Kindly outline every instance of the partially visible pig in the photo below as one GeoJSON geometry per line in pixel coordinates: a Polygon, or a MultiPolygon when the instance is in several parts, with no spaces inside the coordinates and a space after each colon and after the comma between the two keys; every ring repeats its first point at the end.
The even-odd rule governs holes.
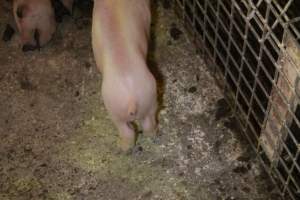
{"type": "Polygon", "coordinates": [[[53,8],[51,4],[51,0],[13,0],[13,10],[14,16],[20,35],[22,46],[23,44],[22,51],[29,51],[34,50],[41,47],[50,41],[56,29],[56,25],[55,16],[53,8]]]}
{"type": "Polygon", "coordinates": [[[103,76],[102,89],[102,96],[106,107],[114,123],[118,128],[121,139],[121,147],[125,152],[135,145],[136,136],[133,128],[131,122],[137,120],[141,125],[145,134],[151,135],[155,135],[157,127],[156,121],[157,101],[156,81],[147,66],[146,59],[148,47],[148,42],[151,17],[149,0],[94,0],[92,32],[92,45],[96,63],[103,76]]]}

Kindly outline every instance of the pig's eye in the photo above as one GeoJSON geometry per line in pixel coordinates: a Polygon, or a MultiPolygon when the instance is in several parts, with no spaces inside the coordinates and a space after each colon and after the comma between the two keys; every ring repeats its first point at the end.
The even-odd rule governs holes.
{"type": "Polygon", "coordinates": [[[19,8],[18,6],[16,13],[18,17],[19,18],[23,18],[23,8],[21,5],[19,8]]]}

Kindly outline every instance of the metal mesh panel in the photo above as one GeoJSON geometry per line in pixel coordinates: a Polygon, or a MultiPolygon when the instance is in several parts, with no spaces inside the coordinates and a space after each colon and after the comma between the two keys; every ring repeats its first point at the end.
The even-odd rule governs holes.
{"type": "Polygon", "coordinates": [[[177,10],[188,30],[192,35],[198,48],[203,49],[203,53],[209,55],[209,60],[218,80],[230,102],[233,110],[241,124],[244,134],[257,154],[267,172],[278,187],[284,199],[300,199],[300,89],[300,50],[299,46],[300,38],[299,30],[300,26],[300,0],[175,0],[177,10]]]}

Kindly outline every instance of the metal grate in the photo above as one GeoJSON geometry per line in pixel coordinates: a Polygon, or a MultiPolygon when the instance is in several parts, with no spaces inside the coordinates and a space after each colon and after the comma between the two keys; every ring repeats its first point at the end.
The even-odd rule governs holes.
{"type": "Polygon", "coordinates": [[[244,134],[257,154],[267,172],[278,187],[284,199],[300,199],[300,94],[300,11],[300,0],[175,0],[177,10],[188,30],[192,35],[196,43],[209,57],[218,80],[224,88],[225,93],[232,105],[233,110],[241,124],[244,134]]]}

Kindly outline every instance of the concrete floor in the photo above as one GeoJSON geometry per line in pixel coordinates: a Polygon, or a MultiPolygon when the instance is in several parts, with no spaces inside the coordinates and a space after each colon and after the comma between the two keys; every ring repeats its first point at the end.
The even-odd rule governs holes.
{"type": "MultiPolygon", "coordinates": [[[[67,200],[71,199],[98,200],[208,200],[274,200],[279,199],[251,152],[247,143],[243,138],[234,119],[231,115],[221,92],[216,85],[203,60],[189,40],[186,34],[179,34],[183,29],[172,10],[158,6],[154,12],[154,21],[149,66],[156,76],[160,86],[159,90],[161,102],[159,117],[159,137],[152,139],[139,136],[136,149],[129,155],[121,154],[119,148],[117,131],[108,117],[100,95],[101,75],[96,69],[92,53],[90,36],[91,22],[90,16],[77,10],[72,18],[68,17],[59,25],[57,33],[51,42],[39,52],[22,53],[18,41],[18,34],[9,42],[0,41],[0,200],[32,200],[47,199],[67,200]]],[[[2,35],[6,24],[12,22],[10,5],[4,0],[0,8],[0,31],[2,35]]]]}

